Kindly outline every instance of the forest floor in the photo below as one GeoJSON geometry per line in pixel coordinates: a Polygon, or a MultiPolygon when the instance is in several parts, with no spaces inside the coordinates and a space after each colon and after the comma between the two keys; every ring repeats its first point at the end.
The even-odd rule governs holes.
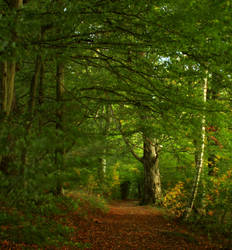
{"type": "MultiPolygon", "coordinates": [[[[81,250],[82,249],[105,250],[145,250],[168,249],[173,250],[178,249],[231,249],[225,248],[219,244],[210,242],[206,236],[198,230],[196,233],[192,232],[191,227],[172,218],[157,208],[149,206],[139,206],[137,201],[114,201],[110,203],[108,212],[104,212],[99,209],[91,209],[88,203],[74,211],[62,216],[57,216],[57,221],[64,218],[68,227],[73,229],[73,233],[70,240],[75,243],[80,243],[81,250]]],[[[0,244],[0,249],[28,249],[65,250],[80,249],[76,246],[68,246],[57,247],[47,246],[42,248],[36,245],[16,244],[12,242],[5,241],[0,244]]]]}
{"type": "Polygon", "coordinates": [[[78,221],[78,228],[79,228],[76,240],[90,244],[92,249],[106,250],[115,249],[129,250],[134,249],[134,250],[163,249],[223,249],[220,245],[213,244],[205,236],[198,234],[200,233],[194,234],[185,226],[178,223],[174,220],[166,219],[159,210],[150,206],[138,206],[136,201],[115,201],[110,204],[108,213],[104,214],[95,214],[91,216],[88,215],[88,219],[78,221]]]}

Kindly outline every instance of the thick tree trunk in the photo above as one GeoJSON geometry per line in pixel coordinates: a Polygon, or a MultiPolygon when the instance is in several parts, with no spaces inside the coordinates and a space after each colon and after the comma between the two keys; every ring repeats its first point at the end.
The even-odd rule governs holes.
{"type": "MultiPolygon", "coordinates": [[[[205,114],[202,115],[201,128],[201,146],[199,159],[197,162],[195,179],[193,184],[192,193],[190,201],[189,206],[186,211],[186,217],[187,219],[190,215],[193,209],[193,208],[196,198],[198,192],[199,182],[200,184],[200,179],[203,167],[205,150],[206,129],[206,118],[205,114]]],[[[204,81],[203,92],[203,99],[204,103],[206,103],[207,97],[208,79],[206,77],[204,81]]]]}
{"type": "MultiPolygon", "coordinates": [[[[154,204],[160,202],[162,197],[161,181],[159,167],[159,154],[160,148],[158,143],[156,139],[152,138],[151,140],[148,135],[147,136],[143,130],[143,157],[139,157],[135,152],[131,146],[126,136],[124,135],[120,121],[121,120],[118,120],[119,128],[124,140],[130,151],[133,156],[144,165],[144,178],[142,199],[141,204],[154,204]]],[[[145,115],[140,118],[144,119],[147,119],[145,115]]],[[[142,190],[140,189],[139,193],[142,190]]]]}
{"type": "Polygon", "coordinates": [[[145,204],[154,204],[161,200],[162,195],[161,184],[159,166],[159,162],[158,145],[156,144],[156,140],[151,140],[148,138],[144,136],[144,154],[143,158],[144,172],[144,190],[142,203],[145,204]]]}

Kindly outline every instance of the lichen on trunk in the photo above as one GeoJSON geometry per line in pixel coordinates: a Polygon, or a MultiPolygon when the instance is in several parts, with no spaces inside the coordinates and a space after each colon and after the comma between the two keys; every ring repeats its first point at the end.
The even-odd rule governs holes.
{"type": "Polygon", "coordinates": [[[144,136],[144,154],[143,158],[144,172],[144,193],[142,203],[145,204],[154,204],[160,201],[162,196],[161,184],[159,166],[159,149],[157,143],[155,139],[149,139],[148,137],[144,136]]]}

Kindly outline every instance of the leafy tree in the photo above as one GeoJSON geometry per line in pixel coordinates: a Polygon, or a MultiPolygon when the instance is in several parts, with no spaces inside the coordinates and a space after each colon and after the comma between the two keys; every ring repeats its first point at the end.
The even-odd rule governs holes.
{"type": "Polygon", "coordinates": [[[55,201],[62,198],[62,190],[74,188],[113,198],[120,197],[120,183],[124,199],[130,190],[128,197],[139,196],[144,203],[162,203],[168,207],[172,207],[171,198],[183,191],[180,201],[176,198],[173,207],[178,208],[180,213],[186,212],[190,218],[198,208],[204,208],[206,214],[215,210],[223,223],[231,219],[231,201],[229,197],[231,190],[229,183],[230,176],[231,78],[231,3],[227,1],[151,1],[68,1],[0,0],[0,138],[0,176],[1,196],[0,203],[7,207],[22,211],[25,207],[32,210],[38,205],[38,210],[48,211],[46,200],[55,210],[55,201]],[[202,87],[206,74],[208,94],[207,99],[202,87]],[[217,190],[224,194],[219,196],[217,190]],[[227,208],[221,209],[222,204],[227,208]]]}

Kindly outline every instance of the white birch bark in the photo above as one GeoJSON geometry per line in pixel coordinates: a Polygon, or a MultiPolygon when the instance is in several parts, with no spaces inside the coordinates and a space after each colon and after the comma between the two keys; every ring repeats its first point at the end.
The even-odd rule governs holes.
{"type": "MultiPolygon", "coordinates": [[[[192,190],[192,194],[189,206],[186,211],[186,217],[187,219],[190,215],[191,214],[198,191],[199,184],[204,162],[205,148],[206,130],[206,120],[205,111],[202,116],[201,125],[201,141],[200,158],[198,162],[197,160],[196,170],[196,174],[192,190]]],[[[204,104],[206,103],[207,99],[208,79],[207,74],[205,80],[204,78],[203,95],[203,100],[204,104]]],[[[208,73],[207,71],[206,74],[208,73]]]]}

